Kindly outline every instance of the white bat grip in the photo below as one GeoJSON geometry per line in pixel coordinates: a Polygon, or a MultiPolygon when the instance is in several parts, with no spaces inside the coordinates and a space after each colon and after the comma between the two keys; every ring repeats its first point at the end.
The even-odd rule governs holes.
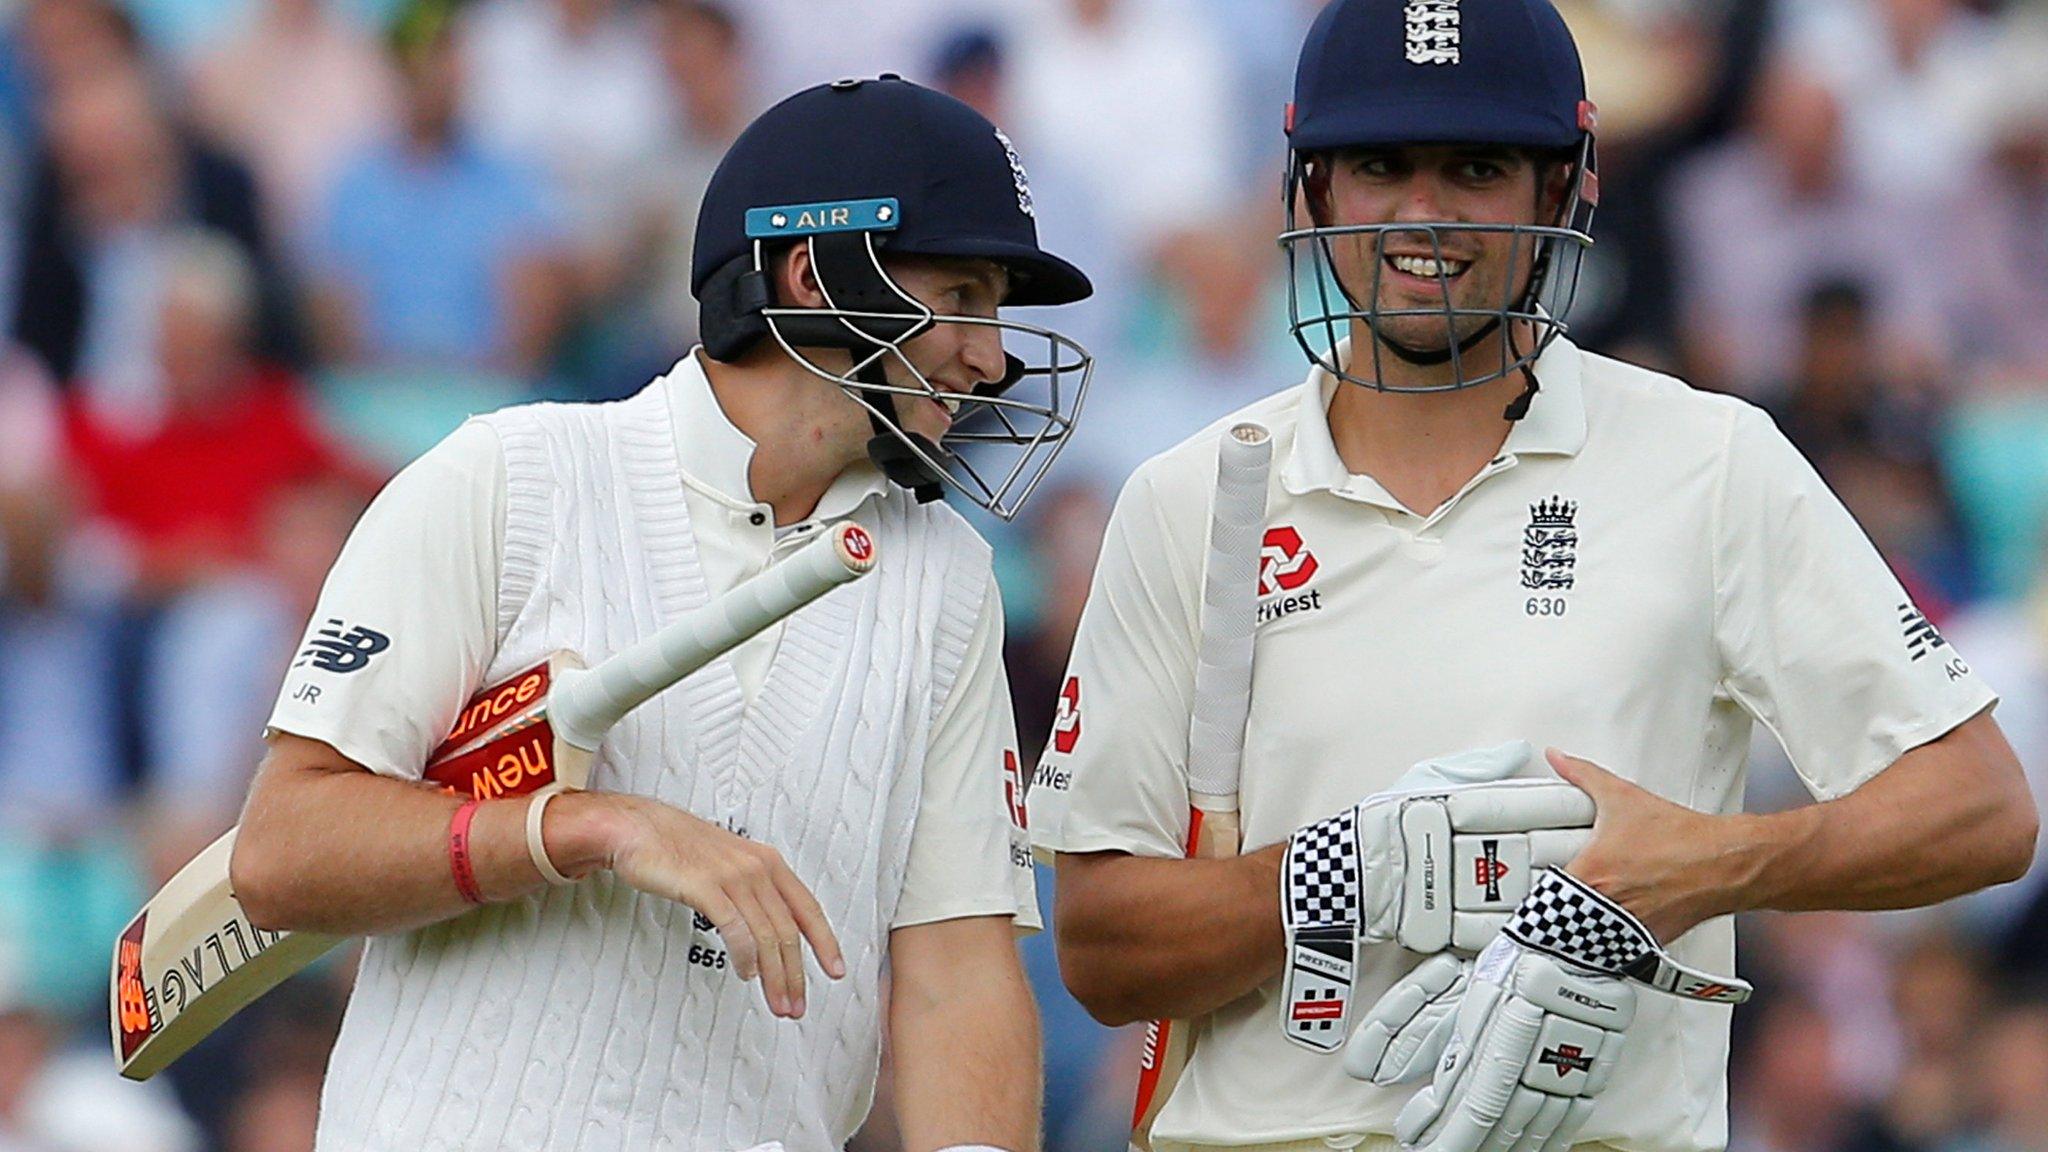
{"type": "Polygon", "coordinates": [[[1191,715],[1188,766],[1191,802],[1206,811],[1234,811],[1251,694],[1252,654],[1272,443],[1266,428],[1251,422],[1235,425],[1219,444],[1216,486],[1205,571],[1191,715]]]}
{"type": "Polygon", "coordinates": [[[564,671],[550,694],[549,713],[557,735],[575,747],[594,752],[606,732],[631,709],[825,593],[870,571],[877,560],[873,539],[857,524],[842,522],[824,539],[800,549],[794,556],[750,578],[656,632],[609,657],[586,671],[564,671]]]}

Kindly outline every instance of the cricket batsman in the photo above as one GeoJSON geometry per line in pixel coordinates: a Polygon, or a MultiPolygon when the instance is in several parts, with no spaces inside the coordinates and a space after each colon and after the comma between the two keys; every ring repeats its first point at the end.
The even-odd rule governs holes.
{"type": "Polygon", "coordinates": [[[1035,847],[1057,860],[1057,936],[1066,983],[1101,1021],[1199,1021],[1190,1058],[1148,1135],[1153,1147],[1553,1152],[1578,1144],[1640,1152],[1710,1152],[1726,1147],[1729,1007],[1740,1000],[1731,914],[1749,910],[1880,909],[1925,905],[2020,876],[2031,858],[2037,823],[2020,768],[1991,714],[1997,698],[1918,610],[1837,499],[1765,415],[1747,403],[1576,348],[1564,328],[1597,194],[1593,112],[1572,35],[1548,0],[1333,0],[1307,33],[1287,121],[1292,330],[1312,364],[1306,381],[1242,410],[1140,467],[1121,492],[1029,805],[1035,847]],[[1202,621],[1203,547],[1220,440],[1242,421],[1269,428],[1273,447],[1240,788],[1241,855],[1189,860],[1189,703],[1202,621]],[[1773,815],[1742,814],[1745,753],[1758,723],[1780,741],[1817,804],[1773,815]]]}
{"type": "Polygon", "coordinates": [[[234,893],[263,928],[372,935],[324,1084],[320,1150],[541,1149],[829,1152],[842,1146],[871,1109],[884,1023],[893,1037],[897,1115],[909,1152],[965,1147],[1035,1152],[1040,1111],[1038,1025],[1013,935],[1038,926],[990,548],[939,495],[949,490],[1011,516],[1068,434],[1093,362],[1058,332],[998,316],[999,306],[1069,304],[1092,291],[1082,271],[1039,248],[1027,175],[1005,136],[965,104],[889,75],[814,87],[775,105],[740,136],[710,182],[696,232],[694,279],[705,342],[635,396],[613,404],[523,406],[474,419],[396,477],[360,522],[326,583],[302,656],[285,680],[231,862],[234,893]],[[564,649],[596,662],[852,518],[872,536],[879,565],[627,715],[601,744],[586,792],[466,801],[420,784],[421,768],[475,689],[564,649]]]}

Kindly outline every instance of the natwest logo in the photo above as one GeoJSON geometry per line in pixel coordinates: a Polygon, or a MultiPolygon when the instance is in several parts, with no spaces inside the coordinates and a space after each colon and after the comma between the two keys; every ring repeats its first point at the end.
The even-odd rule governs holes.
{"type": "Polygon", "coordinates": [[[1080,734],[1080,688],[1078,676],[1069,675],[1062,687],[1052,728],[1052,744],[1057,753],[1064,755],[1072,753],[1080,734]]]}
{"type": "Polygon", "coordinates": [[[1260,563],[1259,594],[1263,596],[1299,589],[1314,576],[1318,568],[1318,562],[1306,546],[1299,532],[1292,525],[1280,525],[1268,529],[1263,538],[1260,563]]]}
{"type": "Polygon", "coordinates": [[[1028,829],[1027,781],[1022,771],[1017,751],[1005,747],[1002,755],[1003,761],[1005,796],[1012,824],[1020,830],[1028,829]]]}
{"type": "Polygon", "coordinates": [[[872,561],[875,555],[874,541],[860,525],[848,523],[839,536],[846,554],[858,564],[865,564],[872,561]]]}

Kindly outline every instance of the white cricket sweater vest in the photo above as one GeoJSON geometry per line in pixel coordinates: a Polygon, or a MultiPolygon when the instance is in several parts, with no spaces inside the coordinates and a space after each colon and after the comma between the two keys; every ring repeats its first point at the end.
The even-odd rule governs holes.
{"type": "MultiPolygon", "coordinates": [[[[326,1079],[318,1145],[322,1152],[465,1149],[570,1150],[659,1149],[725,1152],[779,1139],[793,1152],[838,1149],[868,1113],[878,1062],[886,939],[902,886],[929,731],[961,665],[991,573],[987,544],[944,504],[917,505],[896,490],[861,515],[880,547],[879,569],[791,617],[758,697],[747,706],[729,660],[719,660],[627,717],[603,743],[590,787],[655,797],[775,846],[818,897],[845,950],[849,976],[832,983],[809,956],[808,1011],[800,1022],[773,1019],[756,986],[735,977],[716,934],[687,907],[637,893],[606,875],[369,944],[326,1079]]],[[[660,388],[614,404],[529,406],[487,416],[505,445],[508,508],[498,610],[501,645],[485,682],[567,648],[594,662],[709,599],[681,492],[672,423],[660,388]]]]}

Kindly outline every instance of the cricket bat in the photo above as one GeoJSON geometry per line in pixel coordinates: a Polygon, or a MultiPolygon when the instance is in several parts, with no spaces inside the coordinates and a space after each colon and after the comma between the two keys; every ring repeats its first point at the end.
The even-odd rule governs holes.
{"type": "MultiPolygon", "coordinates": [[[[423,777],[449,791],[482,799],[527,795],[547,789],[580,788],[587,782],[595,752],[607,731],[633,708],[820,596],[872,570],[877,560],[873,538],[857,524],[843,523],[822,539],[587,670],[573,653],[562,652],[477,692],[463,709],[450,736],[430,757],[423,777]]],[[[111,982],[113,1050],[119,1073],[144,1081],[184,1053],[238,1011],[336,946],[342,938],[309,932],[281,932],[255,928],[231,891],[229,865],[236,833],[231,829],[173,876],[121,934],[115,944],[111,982]]]]}
{"type": "MultiPolygon", "coordinates": [[[[1234,425],[1219,445],[1216,486],[1203,583],[1203,600],[1191,711],[1188,764],[1190,814],[1186,858],[1234,857],[1240,851],[1239,780],[1251,698],[1252,664],[1272,444],[1267,429],[1252,422],[1234,425]]],[[[1190,1057],[1198,1020],[1157,1020],[1148,1025],[1134,1110],[1131,1146],[1139,1152],[1152,1152],[1151,1127],[1190,1057]]]]}

